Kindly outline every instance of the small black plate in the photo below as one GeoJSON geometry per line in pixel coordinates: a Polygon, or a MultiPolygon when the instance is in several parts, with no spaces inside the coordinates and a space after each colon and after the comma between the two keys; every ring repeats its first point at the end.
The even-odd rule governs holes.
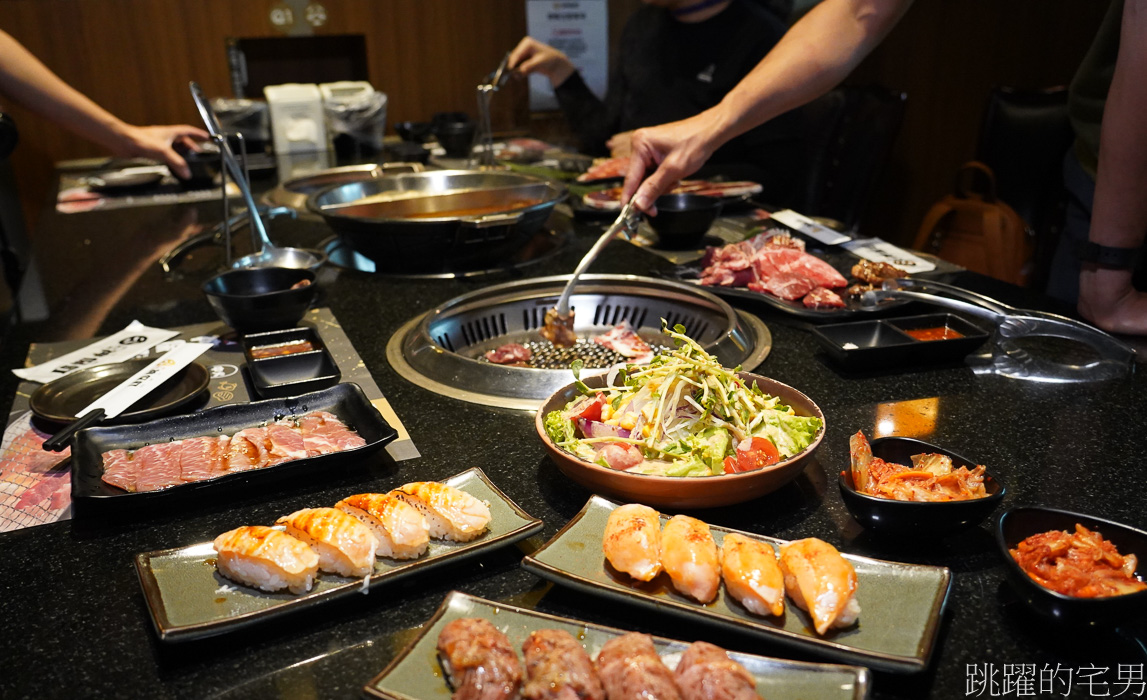
{"type": "Polygon", "coordinates": [[[341,377],[341,372],[316,331],[307,327],[247,335],[241,340],[252,385],[258,395],[263,398],[280,398],[323,389],[337,384],[341,377]],[[259,358],[255,356],[258,349],[303,342],[309,343],[311,350],[259,358]]]}
{"type": "MultiPolygon", "coordinates": [[[[937,502],[923,502],[894,500],[857,492],[849,469],[840,472],[839,485],[843,501],[857,522],[870,531],[907,538],[946,536],[971,528],[984,520],[1001,502],[1006,492],[1004,486],[989,474],[985,473],[984,483],[988,497],[959,501],[937,502]]],[[[946,455],[951,459],[953,468],[965,467],[971,470],[978,465],[956,453],[933,444],[911,438],[897,437],[873,439],[871,446],[873,456],[891,463],[910,465],[912,455],[934,453],[946,455]]]]}
{"type": "Polygon", "coordinates": [[[866,370],[918,364],[954,362],[962,359],[985,342],[989,334],[977,326],[955,315],[941,313],[882,320],[872,320],[813,327],[812,332],[830,356],[843,367],[852,370],[866,370]],[[942,340],[918,340],[907,334],[909,330],[942,327],[959,332],[962,337],[942,340]]]}
{"type": "Polygon", "coordinates": [[[1147,562],[1147,532],[1111,521],[1074,512],[1038,507],[1019,507],[1006,511],[999,519],[996,534],[997,544],[1006,563],[1005,569],[1009,583],[1025,603],[1038,613],[1058,623],[1070,625],[1085,625],[1108,624],[1114,626],[1125,624],[1141,624],[1147,615],[1147,591],[1125,595],[1100,598],[1076,598],[1050,590],[1033,581],[1012,558],[1009,551],[1029,536],[1053,530],[1074,531],[1076,522],[1098,533],[1115,545],[1121,555],[1134,554],[1139,562],[1138,575],[1142,578],[1145,573],[1143,562],[1147,562]]]}
{"type": "MultiPolygon", "coordinates": [[[[77,419],[75,414],[151,363],[153,359],[138,359],[112,364],[96,366],[77,371],[38,387],[30,397],[29,404],[34,415],[44,420],[59,423],[70,423],[77,419]]],[[[119,415],[106,421],[111,425],[146,421],[174,411],[192,402],[207,390],[210,374],[202,364],[192,363],[158,386],[119,415]]]]}
{"type": "Polygon", "coordinates": [[[240,485],[266,485],[308,473],[318,474],[357,461],[381,449],[398,436],[396,430],[387,423],[356,384],[344,383],[325,390],[290,398],[220,406],[184,416],[174,416],[136,425],[117,427],[98,427],[80,431],[75,437],[72,454],[71,495],[76,506],[87,507],[96,504],[126,508],[207,495],[217,498],[219,493],[240,485]],[[269,467],[233,473],[213,479],[182,484],[158,491],[131,493],[103,482],[103,453],[115,449],[135,449],[152,443],[212,435],[232,435],[245,428],[261,425],[286,416],[303,414],[315,411],[329,411],[366,440],[366,445],[348,450],[285,462],[269,467]]]}
{"type": "Polygon", "coordinates": [[[160,183],[164,177],[162,173],[152,171],[148,172],[123,172],[113,171],[90,177],[88,183],[89,190],[106,194],[120,194],[146,188],[160,183]]]}

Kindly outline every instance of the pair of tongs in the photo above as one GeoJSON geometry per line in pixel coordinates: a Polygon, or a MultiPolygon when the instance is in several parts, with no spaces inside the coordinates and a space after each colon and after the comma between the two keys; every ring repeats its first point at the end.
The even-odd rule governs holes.
{"type": "Polygon", "coordinates": [[[1026,353],[1011,341],[1029,336],[1040,336],[1060,338],[1085,344],[1094,349],[1101,359],[1091,367],[1061,368],[1057,371],[1065,381],[1123,376],[1132,371],[1137,351],[1128,344],[1097,328],[1077,320],[1049,312],[1016,308],[986,296],[951,285],[929,280],[906,278],[885,280],[882,289],[864,293],[861,298],[862,308],[874,308],[883,300],[916,300],[967,313],[994,325],[996,346],[1005,355],[1022,356],[1026,353]]]}
{"type": "Polygon", "coordinates": [[[502,60],[496,69],[487,75],[483,84],[496,91],[508,81],[512,72],[508,68],[508,63],[512,52],[506,52],[502,60]]]}
{"type": "Polygon", "coordinates": [[[569,303],[570,296],[580,277],[611,240],[623,232],[629,238],[635,230],[642,216],[632,200],[624,206],[616,219],[594,244],[578,264],[562,292],[555,307],[559,317],[568,317],[570,312],[569,303]]]}

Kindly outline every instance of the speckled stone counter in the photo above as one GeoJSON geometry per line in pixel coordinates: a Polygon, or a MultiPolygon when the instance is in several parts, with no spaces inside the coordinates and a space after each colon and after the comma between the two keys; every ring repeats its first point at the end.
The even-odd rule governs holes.
{"type": "MultiPolygon", "coordinates": [[[[73,520],[0,535],[0,697],[127,697],[352,698],[409,641],[452,589],[550,613],[681,639],[706,639],[730,648],[765,655],[792,656],[790,651],[767,642],[613,604],[544,582],[519,568],[521,557],[550,537],[584,505],[589,493],[561,476],[535,437],[532,414],[477,406],[429,393],[400,378],[385,362],[385,345],[398,326],[424,310],[480,286],[521,276],[567,273],[601,228],[579,223],[573,243],[557,256],[522,271],[464,280],[411,280],[331,269],[323,275],[323,304],[331,308],[422,452],[422,458],[397,464],[381,458],[306,484],[150,516],[73,520]],[[385,490],[406,481],[443,478],[475,466],[546,527],[541,536],[451,567],[223,636],[173,645],[157,640],[132,563],[136,553],[207,541],[222,531],[246,522],[268,522],[296,508],[331,502],[353,491],[385,490]]],[[[900,542],[868,534],[848,515],[837,488],[836,473],[848,465],[848,436],[855,431],[908,434],[941,444],[988,466],[1009,488],[999,512],[1018,504],[1041,504],[1089,513],[1145,528],[1147,380],[1141,370],[1126,381],[1086,385],[1040,384],[978,374],[961,365],[861,374],[844,374],[821,352],[805,324],[762,305],[747,305],[772,330],[773,350],[757,371],[798,388],[818,403],[827,417],[827,435],[815,459],[795,481],[773,494],[747,504],[692,513],[714,524],[785,538],[821,537],[847,552],[893,560],[950,567],[954,580],[931,665],[917,675],[874,674],[873,697],[896,698],[987,696],[1005,690],[1005,666],[1033,665],[1033,689],[1098,695],[1099,685],[1040,684],[1045,670],[1103,668],[1111,695],[1124,688],[1119,664],[1143,678],[1144,653],[1110,630],[1061,630],[1034,617],[1011,595],[989,523],[962,535],[938,541],[900,542]]],[[[80,280],[97,251],[126,245],[153,221],[192,216],[211,224],[218,212],[202,206],[193,213],[145,211],[47,216],[37,242],[48,273],[80,280]]],[[[109,332],[136,318],[151,325],[176,325],[213,320],[198,287],[221,262],[217,247],[195,252],[168,280],[152,267],[100,313],[99,332],[109,332]]],[[[616,242],[592,271],[646,274],[668,263],[627,243],[616,242]]],[[[1,351],[9,367],[22,361],[29,341],[52,336],[57,317],[10,331],[1,351]]],[[[1041,303],[1016,289],[966,274],[957,281],[1020,304],[1041,303]]],[[[271,230],[275,238],[330,235],[315,224],[302,222],[271,230]]],[[[9,403],[16,383],[9,375],[1,385],[9,403]]],[[[80,294],[59,283],[59,299],[80,294]]]]}

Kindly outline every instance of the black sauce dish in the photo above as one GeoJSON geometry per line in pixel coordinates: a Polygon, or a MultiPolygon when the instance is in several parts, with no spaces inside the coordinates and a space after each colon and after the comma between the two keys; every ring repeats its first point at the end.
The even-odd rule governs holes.
{"type": "Polygon", "coordinates": [[[202,288],[211,306],[222,321],[239,333],[249,333],[295,327],[306,311],[314,302],[318,292],[314,272],[302,269],[267,267],[230,270],[205,281],[202,288]]]}
{"type": "Polygon", "coordinates": [[[1147,617],[1147,591],[1103,598],[1081,598],[1065,595],[1043,587],[1028,576],[1008,552],[1029,536],[1054,530],[1073,532],[1077,523],[1099,534],[1114,545],[1122,556],[1134,554],[1140,563],[1137,575],[1142,578],[1147,557],[1147,532],[1139,529],[1097,517],[1067,511],[1040,507],[1016,507],[1003,513],[997,523],[996,540],[1005,564],[1007,580],[1020,599],[1039,615],[1054,622],[1081,627],[1119,627],[1133,625],[1142,628],[1147,617]]]}
{"type": "MultiPolygon", "coordinates": [[[[861,493],[856,490],[850,469],[840,472],[839,486],[844,503],[857,522],[871,532],[908,539],[948,536],[967,530],[981,523],[999,504],[1007,492],[1000,482],[985,471],[984,483],[988,497],[959,501],[934,502],[899,501],[861,493]]],[[[910,465],[912,455],[934,453],[948,456],[952,461],[953,468],[966,467],[973,470],[978,464],[952,451],[927,442],[905,437],[884,437],[871,441],[872,456],[893,463],[910,465]]]]}
{"type": "Polygon", "coordinates": [[[260,397],[266,399],[293,396],[323,389],[338,384],[341,378],[341,371],[314,328],[307,327],[296,328],[244,335],[241,341],[252,386],[260,397]]]}
{"type": "Polygon", "coordinates": [[[721,212],[722,202],[718,198],[686,193],[662,195],[654,201],[657,211],[657,216],[646,216],[645,219],[657,234],[658,238],[657,247],[666,249],[679,250],[699,247],[702,239],[721,212]]]}

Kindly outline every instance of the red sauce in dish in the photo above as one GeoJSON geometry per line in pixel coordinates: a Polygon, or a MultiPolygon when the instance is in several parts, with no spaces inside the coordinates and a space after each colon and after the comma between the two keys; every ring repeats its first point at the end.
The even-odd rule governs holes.
{"type": "Polygon", "coordinates": [[[273,345],[255,347],[251,349],[250,354],[253,359],[260,359],[311,351],[315,349],[311,342],[306,340],[273,345]]]}
{"type": "Polygon", "coordinates": [[[965,337],[961,333],[946,326],[935,327],[907,330],[903,331],[918,341],[929,341],[955,339],[965,337]]]}

